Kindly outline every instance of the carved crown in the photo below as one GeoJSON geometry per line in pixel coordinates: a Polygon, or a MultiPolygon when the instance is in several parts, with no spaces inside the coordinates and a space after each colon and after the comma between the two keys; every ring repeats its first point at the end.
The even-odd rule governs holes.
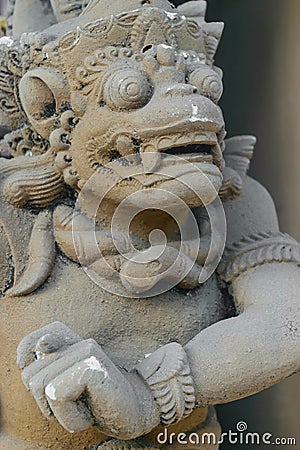
{"type": "MultiPolygon", "coordinates": [[[[108,0],[91,0],[83,12],[76,18],[53,26],[40,33],[32,33],[24,34],[20,44],[14,45],[10,48],[6,46],[0,46],[0,52],[3,69],[0,74],[0,107],[5,115],[3,121],[10,124],[14,130],[28,119],[28,112],[22,108],[19,85],[31,69],[40,68],[50,68],[60,75],[60,98],[65,100],[63,106],[67,103],[70,91],[78,86],[77,69],[98,50],[109,46],[124,47],[137,54],[141,53],[152,45],[165,44],[190,53],[189,57],[194,54],[209,66],[213,65],[215,55],[223,30],[223,23],[215,22],[209,23],[205,22],[206,1],[201,0],[188,2],[176,8],[166,0],[121,0],[112,2],[108,0]],[[69,80],[63,79],[66,72],[69,80]]],[[[44,80],[42,72],[33,75],[49,86],[49,80],[44,80]]],[[[60,114],[62,108],[56,112],[60,114]]]]}
{"type": "Polygon", "coordinates": [[[70,68],[70,60],[81,62],[84,53],[91,53],[97,49],[110,45],[128,47],[138,53],[150,45],[167,44],[188,51],[193,51],[205,55],[207,65],[213,65],[214,58],[223,30],[223,23],[215,22],[209,23],[205,22],[206,2],[201,0],[189,2],[176,8],[166,0],[124,0],[116,2],[110,2],[106,0],[92,0],[81,16],[76,19],[73,24],[69,24],[69,30],[58,38],[52,48],[57,49],[70,68]]]}

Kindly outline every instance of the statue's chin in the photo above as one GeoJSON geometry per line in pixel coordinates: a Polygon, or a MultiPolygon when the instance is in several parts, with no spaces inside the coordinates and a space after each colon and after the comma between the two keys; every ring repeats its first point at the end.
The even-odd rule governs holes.
{"type": "Polygon", "coordinates": [[[126,205],[136,207],[141,204],[145,208],[155,207],[164,210],[174,206],[182,205],[182,202],[190,208],[205,206],[213,202],[218,195],[219,190],[222,184],[222,175],[219,169],[214,164],[204,163],[194,164],[194,168],[188,167],[185,164],[176,166],[174,173],[170,173],[170,177],[161,177],[160,181],[157,175],[148,175],[147,183],[147,188],[138,191],[127,199],[126,205]],[[153,176],[153,184],[150,183],[153,176]]]}
{"type": "Polygon", "coordinates": [[[118,207],[122,204],[123,211],[130,215],[131,213],[147,209],[158,209],[174,213],[187,207],[192,208],[206,206],[210,204],[215,200],[222,185],[223,176],[220,170],[215,164],[208,162],[199,162],[191,164],[185,161],[181,162],[165,167],[151,173],[146,173],[139,170],[137,175],[132,174],[131,179],[125,178],[112,184],[110,190],[103,181],[101,173],[95,177],[91,178],[92,182],[86,184],[80,195],[79,200],[80,204],[89,216],[93,218],[101,202],[101,214],[110,214],[118,207]]]}

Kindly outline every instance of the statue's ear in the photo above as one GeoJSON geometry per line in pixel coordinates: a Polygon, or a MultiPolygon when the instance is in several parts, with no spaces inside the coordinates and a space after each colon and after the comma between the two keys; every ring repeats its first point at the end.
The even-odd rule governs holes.
{"type": "Polygon", "coordinates": [[[21,80],[19,86],[20,97],[24,111],[34,128],[43,138],[48,139],[50,134],[53,130],[56,119],[61,113],[62,109],[70,100],[70,95],[68,83],[61,74],[50,69],[44,68],[37,68],[26,73],[21,80]]]}

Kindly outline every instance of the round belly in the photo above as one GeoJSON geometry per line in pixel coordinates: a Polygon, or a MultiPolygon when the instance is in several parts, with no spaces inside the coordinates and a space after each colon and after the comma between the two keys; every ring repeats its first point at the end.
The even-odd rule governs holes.
{"type": "Polygon", "coordinates": [[[16,365],[16,349],[21,339],[33,331],[54,321],[61,321],[85,339],[92,338],[96,340],[115,364],[130,369],[140,360],[164,344],[175,341],[183,345],[203,329],[215,322],[229,316],[228,308],[224,306],[224,301],[215,276],[203,285],[192,292],[173,290],[160,296],[147,299],[132,299],[116,297],[102,290],[92,282],[82,270],[73,264],[60,259],[51,277],[44,287],[32,295],[21,298],[5,298],[1,300],[0,337],[1,347],[0,374],[1,432],[7,435],[13,435],[20,439],[27,439],[32,443],[42,445],[46,448],[57,449],[81,449],[85,446],[99,443],[104,438],[96,429],[73,436],[67,433],[56,422],[49,421],[43,417],[31,396],[26,390],[21,381],[21,372],[16,365]]]}

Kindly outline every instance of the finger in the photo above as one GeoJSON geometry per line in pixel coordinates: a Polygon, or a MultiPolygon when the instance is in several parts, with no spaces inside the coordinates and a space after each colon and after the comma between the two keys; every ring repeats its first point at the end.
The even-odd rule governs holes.
{"type": "Polygon", "coordinates": [[[85,403],[79,399],[86,389],[86,384],[84,375],[88,369],[86,362],[89,358],[74,365],[62,374],[58,376],[50,383],[46,386],[45,393],[48,404],[59,423],[70,433],[83,431],[94,425],[94,420],[90,411],[85,403]],[[77,381],[74,384],[71,380],[77,381]]]}
{"type": "Polygon", "coordinates": [[[50,407],[60,424],[69,431],[82,431],[94,424],[88,411],[92,411],[93,417],[102,432],[109,436],[123,436],[127,438],[137,431],[141,421],[140,412],[133,389],[129,381],[125,376],[109,359],[100,349],[97,355],[84,359],[73,366],[53,380],[46,386],[45,393],[50,407]],[[84,403],[79,400],[83,393],[86,394],[88,404],[86,408],[84,403]]]}
{"type": "MultiPolygon", "coordinates": [[[[94,340],[86,340],[79,343],[75,344],[64,351],[45,358],[34,363],[23,371],[22,378],[25,385],[30,391],[38,405],[42,413],[47,417],[51,416],[51,411],[49,407],[48,402],[45,396],[45,387],[55,378],[59,375],[62,374],[79,361],[90,357],[94,355],[102,355],[99,345],[94,340]],[[57,358],[54,360],[51,359],[52,356],[57,358]]],[[[70,389],[73,389],[77,382],[75,379],[73,384],[72,380],[67,380],[70,389]]]]}
{"type": "Polygon", "coordinates": [[[70,401],[61,402],[59,406],[59,402],[55,402],[51,400],[47,396],[51,409],[55,412],[55,416],[57,420],[61,425],[64,429],[71,433],[84,431],[94,426],[94,419],[90,411],[84,402],[77,400],[76,402],[70,401]]]}
{"type": "Polygon", "coordinates": [[[46,334],[39,339],[36,345],[35,349],[35,353],[36,359],[40,359],[50,354],[58,351],[61,347],[61,340],[58,334],[56,333],[49,334],[51,333],[47,334],[46,334]]]}
{"type": "MultiPolygon", "coordinates": [[[[99,345],[92,338],[87,340],[83,340],[69,347],[62,349],[55,353],[49,355],[32,363],[23,370],[22,375],[22,379],[25,386],[29,389],[29,384],[32,379],[37,375],[44,370],[49,371],[52,364],[57,361],[61,361],[65,360],[67,364],[68,360],[72,361],[74,356],[76,362],[81,359],[85,357],[85,355],[90,355],[94,352],[97,352],[99,345]]],[[[57,374],[54,374],[53,378],[56,377],[57,374]]]]}
{"type": "Polygon", "coordinates": [[[61,346],[71,345],[82,340],[79,336],[67,327],[67,326],[60,322],[55,322],[46,326],[35,331],[24,338],[20,343],[17,350],[17,363],[20,368],[23,369],[34,361],[36,357],[36,348],[38,341],[46,335],[52,334],[56,336],[55,339],[61,343],[61,346]]]}
{"type": "MultiPolygon", "coordinates": [[[[97,356],[94,355],[86,358],[75,364],[63,373],[59,375],[46,386],[45,394],[50,407],[56,418],[63,427],[70,432],[79,432],[91,427],[94,423],[94,419],[92,416],[88,407],[84,402],[79,400],[80,396],[86,391],[93,397],[92,404],[98,403],[98,408],[102,398],[103,392],[102,392],[105,382],[108,378],[108,373],[114,371],[118,373],[122,387],[125,380],[119,371],[108,358],[102,350],[98,348],[97,356]],[[89,393],[89,388],[91,384],[94,386],[93,392],[89,393]]],[[[117,393],[110,387],[109,392],[110,398],[117,393]]],[[[115,387],[117,383],[110,383],[115,387]]]]}

